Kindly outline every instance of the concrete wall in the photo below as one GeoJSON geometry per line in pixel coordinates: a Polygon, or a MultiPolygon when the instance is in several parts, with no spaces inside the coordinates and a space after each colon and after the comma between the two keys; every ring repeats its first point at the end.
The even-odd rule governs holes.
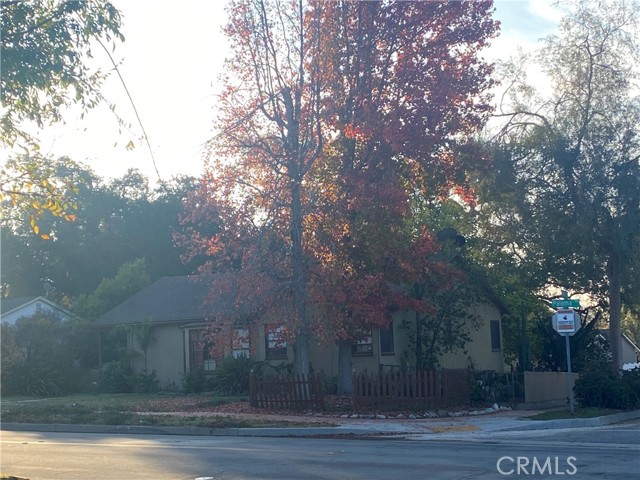
{"type": "MultiPolygon", "coordinates": [[[[568,396],[568,385],[567,372],[524,372],[525,394],[525,403],[531,405],[547,406],[562,405],[566,404],[568,396]]],[[[572,379],[574,384],[579,375],[572,372],[572,379]]]]}

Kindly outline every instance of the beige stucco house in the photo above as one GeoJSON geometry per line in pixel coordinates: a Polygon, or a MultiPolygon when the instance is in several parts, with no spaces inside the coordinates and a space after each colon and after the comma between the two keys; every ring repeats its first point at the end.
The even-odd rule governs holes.
{"type": "MultiPolygon", "coordinates": [[[[223,338],[217,337],[215,353],[210,352],[205,333],[218,309],[239,308],[221,291],[210,296],[211,285],[187,276],[162,278],[108,312],[92,324],[100,333],[100,337],[104,338],[109,329],[120,326],[133,327],[149,321],[153,327],[153,340],[146,353],[148,372],[155,371],[163,387],[180,386],[184,374],[196,368],[212,373],[223,356],[246,354],[257,360],[278,364],[294,361],[292,347],[282,340],[277,326],[262,325],[258,319],[245,323],[251,326],[228,329],[223,338]]],[[[463,368],[472,365],[480,369],[504,371],[501,330],[501,313],[498,307],[490,303],[473,306],[473,312],[480,320],[478,329],[471,332],[472,339],[463,352],[451,353],[440,357],[440,365],[445,368],[463,368]]],[[[403,367],[403,354],[409,347],[408,332],[402,325],[413,318],[413,312],[398,311],[393,314],[393,323],[386,329],[373,328],[369,336],[353,344],[352,363],[355,371],[375,372],[383,368],[403,367]]],[[[310,359],[313,369],[334,377],[338,372],[338,349],[336,345],[324,345],[312,340],[310,359]]],[[[145,366],[141,354],[133,359],[135,369],[141,370],[145,366]]],[[[132,334],[129,339],[129,349],[139,349],[132,334]]]]}

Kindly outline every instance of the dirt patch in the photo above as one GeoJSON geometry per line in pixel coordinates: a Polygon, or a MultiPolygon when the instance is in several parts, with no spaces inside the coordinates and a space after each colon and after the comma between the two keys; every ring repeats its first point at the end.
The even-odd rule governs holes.
{"type": "Polygon", "coordinates": [[[464,432],[477,431],[481,429],[475,425],[446,425],[444,426],[438,426],[430,427],[431,433],[438,433],[459,432],[464,432]]]}
{"type": "MultiPolygon", "coordinates": [[[[426,426],[430,420],[443,420],[443,418],[432,419],[420,416],[410,416],[406,412],[396,411],[378,411],[373,414],[361,414],[354,417],[350,397],[329,395],[325,397],[325,411],[299,410],[292,411],[276,409],[252,408],[248,401],[237,401],[222,403],[217,402],[212,396],[211,400],[205,396],[191,397],[176,397],[160,398],[151,400],[136,414],[159,416],[165,415],[206,418],[211,417],[226,417],[240,420],[257,421],[269,423],[305,425],[314,426],[327,426],[369,424],[372,420],[381,424],[388,423],[413,425],[415,428],[416,423],[426,426]]],[[[464,431],[457,426],[453,426],[441,431],[464,431]]]]}
{"type": "Polygon", "coordinates": [[[304,415],[286,414],[278,414],[260,413],[255,410],[249,413],[234,411],[202,411],[180,412],[135,412],[139,415],[146,415],[158,417],[167,416],[175,417],[208,418],[221,417],[260,422],[266,424],[288,424],[316,426],[335,426],[344,423],[337,421],[340,419],[329,417],[320,417],[304,415]]]}

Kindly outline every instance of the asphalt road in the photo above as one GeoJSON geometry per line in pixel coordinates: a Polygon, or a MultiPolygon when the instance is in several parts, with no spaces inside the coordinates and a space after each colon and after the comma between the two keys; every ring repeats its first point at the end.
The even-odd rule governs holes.
{"type": "Polygon", "coordinates": [[[493,441],[440,440],[435,434],[432,440],[391,440],[385,439],[357,440],[298,438],[194,437],[13,432],[3,431],[1,439],[1,468],[3,473],[26,477],[32,480],[50,479],[71,480],[102,479],[135,480],[140,479],[169,480],[204,479],[311,479],[482,479],[517,478],[640,479],[640,423],[636,423],[571,431],[517,432],[493,441]]]}

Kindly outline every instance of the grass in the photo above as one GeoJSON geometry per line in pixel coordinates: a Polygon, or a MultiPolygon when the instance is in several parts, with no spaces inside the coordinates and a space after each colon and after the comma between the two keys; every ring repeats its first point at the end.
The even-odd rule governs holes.
{"type": "Polygon", "coordinates": [[[526,420],[540,420],[540,421],[561,419],[582,418],[590,418],[614,414],[620,412],[619,410],[596,408],[588,407],[590,408],[575,408],[573,416],[567,409],[546,411],[529,417],[525,417],[526,420]]]}
{"type": "Polygon", "coordinates": [[[23,423],[113,425],[194,426],[212,428],[235,428],[281,426],[292,426],[291,422],[280,425],[276,422],[241,418],[235,418],[231,416],[205,416],[189,415],[189,411],[208,410],[220,405],[246,400],[246,397],[216,397],[211,394],[185,395],[100,394],[96,395],[78,395],[50,398],[10,397],[1,399],[1,422],[23,423]],[[163,412],[166,414],[156,415],[146,412],[163,412]]]}

